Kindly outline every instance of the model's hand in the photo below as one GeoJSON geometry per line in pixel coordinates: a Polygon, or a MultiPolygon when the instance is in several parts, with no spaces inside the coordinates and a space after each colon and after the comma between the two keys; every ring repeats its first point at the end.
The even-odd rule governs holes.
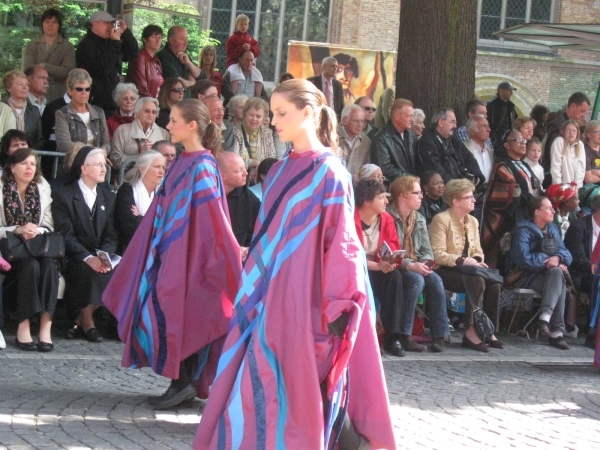
{"type": "Polygon", "coordinates": [[[241,256],[242,262],[245,262],[247,258],[248,254],[249,247],[240,247],[241,252],[241,256]]]}
{"type": "Polygon", "coordinates": [[[594,274],[595,274],[597,269],[597,265],[596,264],[592,264],[591,267],[591,273],[594,274]]]}

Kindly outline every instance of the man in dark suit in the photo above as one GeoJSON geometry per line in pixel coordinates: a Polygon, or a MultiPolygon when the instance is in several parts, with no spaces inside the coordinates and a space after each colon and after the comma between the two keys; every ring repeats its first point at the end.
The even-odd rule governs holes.
{"type": "Polygon", "coordinates": [[[322,71],[321,75],[308,78],[307,80],[314,84],[317,88],[323,92],[327,100],[329,106],[334,110],[339,122],[341,119],[341,114],[344,107],[344,96],[342,84],[335,78],[338,68],[338,63],[336,59],[332,57],[325,57],[322,62],[322,71]]]}
{"type": "Polygon", "coordinates": [[[97,248],[113,255],[117,247],[117,237],[113,224],[114,195],[100,185],[104,180],[106,172],[104,150],[84,146],[77,155],[70,170],[66,185],[53,192],[52,214],[56,231],[64,235],[67,264],[64,274],[66,281],[65,298],[69,312],[75,323],[66,336],[71,339],[80,336],[91,342],[101,342],[103,338],[95,327],[93,316],[94,310],[102,304],[101,297],[112,275],[112,268],[96,255],[97,248]]]}
{"type": "MultiPolygon", "coordinates": [[[[600,256],[600,241],[598,238],[600,235],[600,196],[596,196],[591,201],[590,206],[592,213],[571,223],[565,235],[564,242],[566,247],[570,252],[573,258],[573,261],[569,268],[574,284],[579,291],[587,293],[590,297],[591,311],[594,310],[596,299],[592,297],[592,286],[598,263],[600,256]],[[594,251],[596,246],[598,246],[598,250],[594,251]]],[[[586,346],[594,349],[596,334],[596,330],[591,330],[586,339],[586,346]]]]}

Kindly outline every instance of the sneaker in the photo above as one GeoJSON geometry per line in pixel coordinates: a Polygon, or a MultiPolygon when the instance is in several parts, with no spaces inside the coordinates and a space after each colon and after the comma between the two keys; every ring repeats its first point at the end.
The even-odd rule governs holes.
{"type": "Polygon", "coordinates": [[[578,328],[575,324],[574,329],[574,330],[570,332],[566,332],[562,334],[566,337],[573,338],[577,338],[579,329],[578,328]]]}
{"type": "Polygon", "coordinates": [[[0,349],[4,349],[6,348],[6,344],[5,340],[1,331],[0,332],[0,349]]]}

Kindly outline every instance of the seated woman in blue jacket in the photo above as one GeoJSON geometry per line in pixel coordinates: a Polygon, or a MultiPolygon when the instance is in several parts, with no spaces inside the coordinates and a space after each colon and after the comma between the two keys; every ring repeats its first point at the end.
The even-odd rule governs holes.
{"type": "Polygon", "coordinates": [[[564,318],[566,291],[565,273],[572,260],[572,256],[565,246],[561,238],[560,232],[553,222],[555,212],[550,200],[544,196],[532,197],[528,207],[529,220],[522,220],[517,223],[512,238],[509,256],[509,266],[513,266],[506,281],[515,287],[525,287],[541,293],[542,297],[538,327],[541,334],[549,337],[550,345],[565,351],[569,346],[562,335],[565,327],[564,318]]]}

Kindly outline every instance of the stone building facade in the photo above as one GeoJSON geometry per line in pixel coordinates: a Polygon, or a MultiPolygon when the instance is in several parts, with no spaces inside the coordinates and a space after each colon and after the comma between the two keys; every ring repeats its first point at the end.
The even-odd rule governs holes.
{"type": "MultiPolygon", "coordinates": [[[[480,0],[478,7],[480,26],[476,64],[476,95],[484,100],[494,96],[498,82],[508,80],[518,88],[513,99],[520,113],[526,115],[535,103],[547,104],[552,111],[564,106],[570,94],[576,91],[585,92],[594,103],[600,79],[600,53],[567,51],[554,52],[546,48],[530,46],[507,41],[484,39],[490,35],[482,28],[486,25],[502,24],[499,19],[494,22],[494,7],[504,8],[502,20],[506,27],[524,22],[518,15],[524,11],[534,20],[537,13],[537,20],[558,23],[600,23],[600,0],[521,0],[522,9],[510,11],[511,6],[504,0],[480,0]]],[[[330,42],[348,46],[384,50],[393,50],[397,48],[401,5],[399,0],[333,0],[330,34],[330,42]]],[[[520,3],[512,0],[512,5],[520,3]]]]}

